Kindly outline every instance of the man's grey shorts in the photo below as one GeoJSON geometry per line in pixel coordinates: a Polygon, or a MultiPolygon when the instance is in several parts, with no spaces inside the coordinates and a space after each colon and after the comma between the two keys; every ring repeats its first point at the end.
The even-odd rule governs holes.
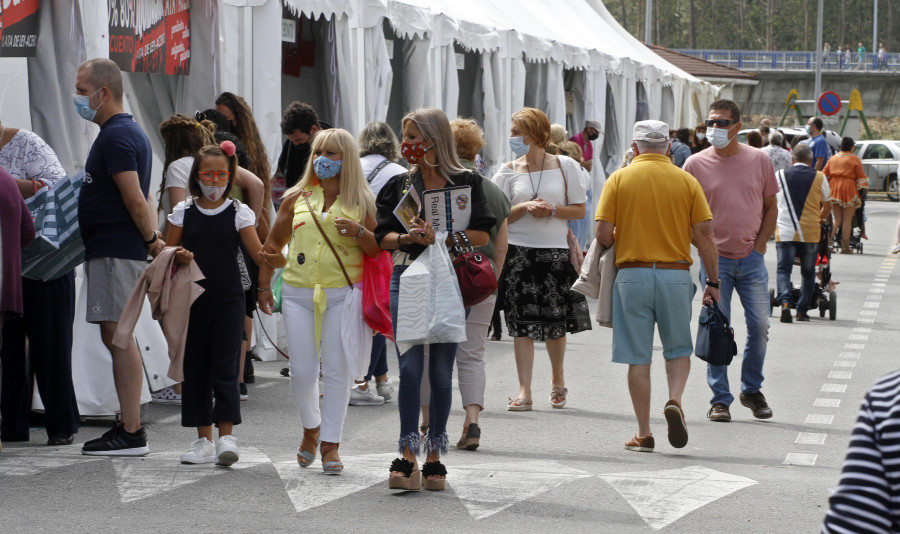
{"type": "Polygon", "coordinates": [[[86,319],[89,323],[112,322],[118,322],[130,294],[148,265],[145,260],[132,260],[106,257],[89,259],[85,263],[85,272],[87,279],[87,304],[86,319]]]}

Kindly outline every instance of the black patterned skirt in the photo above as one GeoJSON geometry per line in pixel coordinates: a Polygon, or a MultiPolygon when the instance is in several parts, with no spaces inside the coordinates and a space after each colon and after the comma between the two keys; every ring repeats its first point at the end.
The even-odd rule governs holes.
{"type": "Polygon", "coordinates": [[[503,268],[498,296],[502,301],[510,337],[528,337],[540,341],[559,339],[570,333],[575,333],[592,329],[586,297],[570,289],[578,276],[569,260],[569,250],[565,248],[530,248],[510,244],[503,268]]]}

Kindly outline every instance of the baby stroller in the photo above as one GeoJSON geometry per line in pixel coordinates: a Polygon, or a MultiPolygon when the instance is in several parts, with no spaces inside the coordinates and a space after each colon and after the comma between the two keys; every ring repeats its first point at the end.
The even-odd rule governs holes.
{"type": "MultiPolygon", "coordinates": [[[[858,191],[861,202],[861,206],[855,210],[852,222],[851,233],[849,243],[849,248],[858,254],[863,254],[863,248],[862,237],[865,227],[865,215],[864,211],[867,193],[867,189],[861,187],[858,191]]],[[[835,234],[834,245],[834,249],[840,249],[842,245],[842,228],[839,228],[835,234]]]]}
{"type": "MultiPolygon", "coordinates": [[[[832,226],[830,222],[820,223],[821,235],[818,247],[816,265],[816,280],[810,305],[810,310],[818,308],[820,318],[824,317],[827,311],[830,320],[836,320],[836,308],[837,296],[832,284],[830,268],[831,257],[830,234],[832,226]]],[[[800,296],[800,287],[792,284],[791,291],[791,307],[795,308],[800,296]]],[[[776,301],[776,291],[770,288],[769,293],[771,306],[770,315],[778,305],[776,301]]],[[[795,258],[795,265],[800,259],[795,258]]]]}

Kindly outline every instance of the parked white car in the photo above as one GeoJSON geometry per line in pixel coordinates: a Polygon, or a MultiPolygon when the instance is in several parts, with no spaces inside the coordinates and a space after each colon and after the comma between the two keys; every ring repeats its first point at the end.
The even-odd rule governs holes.
{"type": "Polygon", "coordinates": [[[866,173],[869,177],[869,191],[885,191],[889,199],[895,202],[900,201],[900,191],[898,191],[898,170],[900,170],[900,141],[892,140],[861,140],[856,143],[854,153],[861,158],[866,173]]]}

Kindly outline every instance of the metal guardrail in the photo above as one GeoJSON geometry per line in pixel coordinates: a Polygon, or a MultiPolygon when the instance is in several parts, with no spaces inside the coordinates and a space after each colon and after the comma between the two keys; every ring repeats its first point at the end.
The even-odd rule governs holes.
{"type": "MultiPolygon", "coordinates": [[[[747,71],[776,70],[784,71],[797,70],[815,70],[816,53],[809,51],[804,52],[737,50],[704,50],[676,49],[676,52],[700,59],[747,71]]],[[[867,53],[862,64],[858,63],[858,54],[853,50],[849,61],[845,61],[845,55],[832,51],[823,55],[822,70],[839,72],[878,71],[900,72],[900,53],[887,53],[884,61],[880,65],[877,53],[867,53]]]]}

